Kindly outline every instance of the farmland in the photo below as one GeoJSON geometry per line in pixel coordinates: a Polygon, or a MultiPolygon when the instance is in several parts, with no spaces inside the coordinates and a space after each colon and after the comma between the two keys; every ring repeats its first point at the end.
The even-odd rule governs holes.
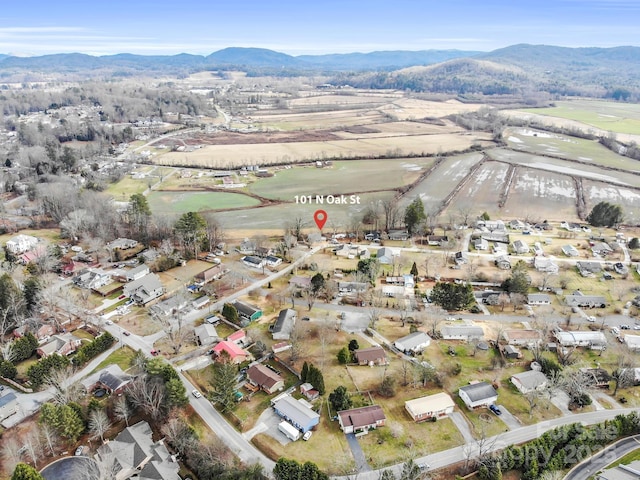
{"type": "Polygon", "coordinates": [[[254,198],[238,193],[214,192],[153,192],[147,197],[151,208],[154,212],[163,213],[177,213],[179,214],[191,211],[196,211],[225,210],[237,208],[246,208],[259,205],[260,201],[254,198]]]}

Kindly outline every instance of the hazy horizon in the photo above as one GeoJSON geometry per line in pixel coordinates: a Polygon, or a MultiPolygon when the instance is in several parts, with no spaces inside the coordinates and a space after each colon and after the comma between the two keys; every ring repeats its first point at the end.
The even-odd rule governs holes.
{"type": "Polygon", "coordinates": [[[41,55],[57,53],[83,53],[97,56],[124,53],[148,55],[172,55],[182,53],[205,55],[229,47],[265,48],[293,55],[406,50],[443,50],[447,49],[489,51],[520,43],[576,47],[640,46],[640,2],[633,0],[542,0],[533,5],[528,2],[453,0],[447,2],[402,0],[391,3],[379,0],[353,1],[326,0],[312,4],[284,0],[274,3],[249,0],[239,4],[223,4],[202,0],[186,0],[180,3],[157,0],[128,1],[118,0],[87,6],[86,0],[63,0],[55,2],[40,0],[27,0],[3,5],[0,19],[0,53],[15,55],[41,55]]]}

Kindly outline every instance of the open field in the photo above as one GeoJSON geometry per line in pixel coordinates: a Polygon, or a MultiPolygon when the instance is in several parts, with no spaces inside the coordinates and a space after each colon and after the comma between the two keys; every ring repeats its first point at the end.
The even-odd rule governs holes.
{"type": "Polygon", "coordinates": [[[481,212],[485,211],[490,212],[496,212],[502,191],[506,180],[509,167],[505,164],[494,162],[485,162],[478,169],[470,180],[461,189],[453,199],[447,211],[455,214],[458,211],[473,206],[474,211],[481,212]]]}
{"type": "Polygon", "coordinates": [[[607,201],[614,204],[618,204],[622,206],[624,214],[624,221],[629,224],[636,225],[640,223],[640,190],[633,190],[618,186],[605,184],[600,182],[584,181],[583,184],[584,191],[587,202],[587,211],[590,211],[599,201],[607,201]]]}
{"type": "Polygon", "coordinates": [[[572,101],[561,101],[555,102],[556,107],[533,109],[523,109],[522,111],[577,121],[603,130],[629,134],[640,134],[640,107],[636,104],[588,100],[576,100],[572,101]]]}
{"type": "Polygon", "coordinates": [[[159,179],[155,178],[133,179],[129,176],[126,176],[118,182],[109,185],[105,192],[113,196],[116,201],[127,201],[131,195],[144,192],[149,187],[149,183],[153,184],[159,179]]]}
{"type": "Polygon", "coordinates": [[[278,171],[274,177],[259,179],[248,187],[251,192],[267,198],[280,199],[287,201],[294,201],[294,195],[335,194],[394,189],[410,183],[417,179],[422,171],[432,165],[435,160],[431,158],[409,159],[367,160],[334,162],[332,166],[320,169],[313,166],[299,167],[278,171]]]}
{"type": "Polygon", "coordinates": [[[234,230],[239,229],[268,230],[281,234],[285,225],[292,222],[296,217],[302,218],[307,228],[305,233],[318,232],[317,228],[313,222],[313,215],[316,210],[321,208],[327,212],[328,220],[324,229],[325,233],[331,232],[332,225],[340,226],[344,229],[352,219],[361,219],[365,208],[370,202],[387,199],[391,196],[391,192],[380,192],[376,193],[360,195],[361,199],[360,205],[306,205],[291,203],[250,209],[216,213],[216,219],[226,228],[234,230]]]}
{"type": "Polygon", "coordinates": [[[417,196],[419,195],[425,205],[425,212],[433,211],[439,207],[444,199],[469,173],[469,172],[484,156],[480,153],[468,154],[448,157],[444,158],[442,163],[426,178],[406,194],[405,197],[407,203],[413,200],[417,196]]]}
{"type": "Polygon", "coordinates": [[[367,138],[416,135],[428,135],[448,133],[462,131],[459,127],[452,125],[448,122],[442,125],[412,121],[401,121],[397,122],[388,122],[368,125],[364,127],[340,130],[332,133],[336,136],[342,139],[356,139],[361,137],[366,132],[367,138]]]}
{"type": "Polygon", "coordinates": [[[342,129],[350,127],[363,125],[376,124],[386,121],[384,115],[379,111],[371,107],[364,109],[356,109],[332,111],[296,113],[294,112],[253,115],[251,118],[255,124],[266,130],[273,129],[285,131],[321,129],[342,129]]]}
{"type": "Polygon", "coordinates": [[[638,166],[638,161],[617,154],[602,145],[595,140],[589,140],[531,129],[519,128],[510,128],[505,130],[504,135],[508,145],[516,149],[529,151],[533,154],[546,154],[554,156],[559,156],[603,166],[629,170],[636,170],[638,166]]]}
{"type": "Polygon", "coordinates": [[[424,155],[453,150],[467,150],[473,143],[488,142],[490,135],[483,133],[472,135],[442,134],[376,138],[368,138],[364,135],[355,140],[346,140],[299,142],[272,144],[209,145],[191,152],[170,152],[154,157],[153,161],[160,164],[179,166],[196,166],[215,168],[235,168],[245,165],[258,164],[263,166],[277,164],[326,159],[378,157],[387,155],[391,152],[400,155],[424,155]]]}
{"type": "Polygon", "coordinates": [[[236,208],[247,208],[259,205],[260,201],[249,196],[238,193],[214,192],[180,192],[154,191],[149,194],[148,199],[151,210],[155,213],[174,213],[179,214],[196,211],[220,210],[236,208]]]}

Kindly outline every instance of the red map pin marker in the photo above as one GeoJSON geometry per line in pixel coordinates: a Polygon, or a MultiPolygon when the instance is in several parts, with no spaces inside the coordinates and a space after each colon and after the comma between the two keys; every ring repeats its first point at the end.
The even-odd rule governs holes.
{"type": "Polygon", "coordinates": [[[324,226],[326,222],[328,217],[326,212],[323,210],[317,210],[314,214],[314,220],[318,228],[319,228],[321,231],[324,226]]]}

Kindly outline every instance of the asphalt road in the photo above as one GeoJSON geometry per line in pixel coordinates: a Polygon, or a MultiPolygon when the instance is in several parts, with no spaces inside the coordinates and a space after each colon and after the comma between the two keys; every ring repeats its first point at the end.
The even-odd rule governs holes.
{"type": "Polygon", "coordinates": [[[622,440],[610,446],[574,467],[564,478],[564,480],[580,480],[588,478],[608,465],[617,459],[636,449],[640,448],[640,435],[636,435],[622,440]]]}

